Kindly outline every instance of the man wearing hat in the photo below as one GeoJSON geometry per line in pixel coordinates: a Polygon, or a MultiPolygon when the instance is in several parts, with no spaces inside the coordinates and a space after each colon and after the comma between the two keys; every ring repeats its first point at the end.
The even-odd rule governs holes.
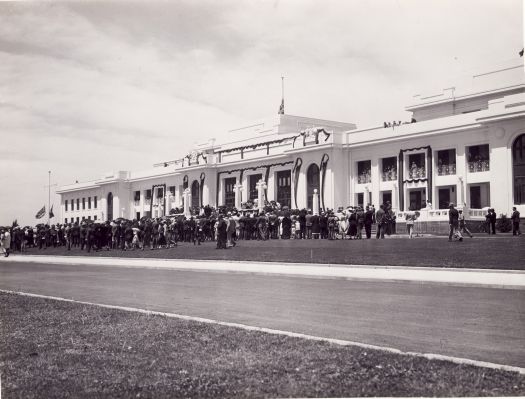
{"type": "Polygon", "coordinates": [[[454,236],[458,237],[458,241],[463,241],[463,238],[460,231],[459,230],[459,214],[458,210],[454,208],[454,203],[450,203],[449,208],[449,241],[452,241],[452,237],[454,236]]]}

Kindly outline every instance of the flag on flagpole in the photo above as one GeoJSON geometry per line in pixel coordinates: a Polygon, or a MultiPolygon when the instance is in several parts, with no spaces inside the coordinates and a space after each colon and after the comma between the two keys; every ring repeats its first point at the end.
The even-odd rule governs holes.
{"type": "Polygon", "coordinates": [[[53,205],[52,205],[50,210],[49,213],[49,218],[53,218],[54,216],[53,209],[53,205]]]}
{"type": "Polygon", "coordinates": [[[520,57],[523,57],[525,50],[525,49],[522,49],[519,53],[520,57]]]}
{"type": "Polygon", "coordinates": [[[283,97],[281,104],[279,108],[278,114],[283,114],[284,116],[284,99],[283,97]]]}
{"type": "Polygon", "coordinates": [[[45,204],[37,213],[35,216],[35,218],[39,219],[43,217],[44,216],[46,212],[45,208],[45,204]]]}

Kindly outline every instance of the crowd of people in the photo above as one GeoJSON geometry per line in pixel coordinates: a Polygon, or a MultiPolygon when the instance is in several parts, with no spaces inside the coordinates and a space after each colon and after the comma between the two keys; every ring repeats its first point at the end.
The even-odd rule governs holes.
{"type": "Polygon", "coordinates": [[[311,210],[266,209],[260,213],[256,209],[247,210],[227,209],[216,210],[207,206],[206,212],[202,208],[198,215],[187,217],[181,214],[160,218],[143,218],[139,220],[128,220],[121,218],[113,221],[97,222],[85,220],[81,222],[21,227],[15,224],[11,227],[0,229],[0,244],[5,256],[9,255],[9,249],[23,253],[28,247],[44,250],[50,247],[63,247],[68,250],[75,249],[90,251],[111,250],[150,250],[176,247],[180,241],[197,245],[207,241],[216,242],[217,249],[224,249],[232,247],[240,240],[307,239],[354,239],[371,238],[372,225],[376,224],[377,238],[383,238],[387,235],[395,233],[395,216],[390,204],[383,204],[376,212],[375,206],[341,208],[314,215],[311,210]]]}
{"type": "Polygon", "coordinates": [[[384,128],[388,128],[392,127],[393,128],[397,126],[400,126],[405,124],[416,123],[416,119],[412,118],[410,122],[395,121],[391,122],[383,122],[383,124],[384,128]]]}
{"type": "MultiPolygon", "coordinates": [[[[396,234],[396,216],[392,209],[391,205],[388,201],[377,209],[373,205],[342,208],[322,212],[318,215],[307,209],[298,210],[278,209],[267,207],[260,214],[257,209],[241,210],[224,208],[217,210],[210,207],[200,208],[198,215],[187,217],[177,214],[161,218],[143,218],[139,220],[128,220],[121,218],[113,221],[99,222],[88,220],[72,223],[20,227],[16,222],[10,227],[0,228],[0,252],[9,257],[10,250],[23,252],[28,248],[37,248],[43,250],[52,247],[63,247],[68,250],[77,249],[88,251],[117,250],[121,251],[169,248],[175,247],[182,242],[197,245],[207,241],[215,242],[217,250],[234,247],[239,240],[310,239],[371,239],[374,224],[376,231],[376,238],[384,239],[386,235],[396,234]]],[[[449,214],[450,238],[462,239],[462,233],[473,237],[466,225],[464,216],[461,210],[456,210],[454,204],[450,204],[449,214]]],[[[406,212],[405,221],[409,238],[413,237],[414,225],[419,215],[415,212],[406,212]]],[[[495,234],[496,212],[491,208],[486,216],[489,234],[495,234]]],[[[520,235],[519,225],[520,217],[519,212],[513,207],[512,222],[513,235],[520,235]]]]}

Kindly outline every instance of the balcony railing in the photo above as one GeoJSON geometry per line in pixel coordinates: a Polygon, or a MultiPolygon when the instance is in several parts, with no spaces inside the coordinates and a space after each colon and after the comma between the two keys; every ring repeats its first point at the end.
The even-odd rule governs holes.
{"type": "Polygon", "coordinates": [[[409,169],[408,173],[409,179],[417,179],[426,178],[426,171],[425,167],[414,167],[410,169],[409,169]]]}
{"type": "Polygon", "coordinates": [[[443,165],[438,165],[437,169],[438,171],[438,175],[440,176],[451,175],[455,175],[456,173],[456,164],[441,164],[443,165]]]}
{"type": "Polygon", "coordinates": [[[371,181],[371,174],[368,170],[368,172],[365,172],[358,175],[358,184],[363,184],[370,183],[371,181]]]}
{"type": "Polygon", "coordinates": [[[487,160],[480,160],[476,161],[468,162],[468,168],[469,172],[473,173],[478,172],[482,172],[489,171],[490,169],[490,162],[487,158],[487,160]]]}
{"type": "Polygon", "coordinates": [[[388,171],[384,171],[382,174],[382,181],[393,181],[397,180],[397,170],[390,170],[388,171]]]}

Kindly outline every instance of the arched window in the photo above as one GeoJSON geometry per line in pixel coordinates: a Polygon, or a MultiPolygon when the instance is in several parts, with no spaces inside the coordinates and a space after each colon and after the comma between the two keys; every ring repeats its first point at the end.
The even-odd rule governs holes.
{"type": "Polygon", "coordinates": [[[108,221],[112,221],[113,219],[113,196],[111,192],[107,195],[107,219],[108,221]]]}
{"type": "Polygon", "coordinates": [[[307,170],[307,205],[308,209],[313,209],[313,195],[315,188],[319,194],[320,190],[320,173],[319,168],[317,164],[311,164],[307,170]]]}
{"type": "Polygon", "coordinates": [[[513,144],[512,149],[513,173],[514,199],[514,204],[525,204],[525,133],[516,138],[513,144]]]}
{"type": "Polygon", "coordinates": [[[191,186],[191,197],[192,201],[191,203],[191,207],[200,207],[200,186],[198,181],[194,180],[191,186]]]}

